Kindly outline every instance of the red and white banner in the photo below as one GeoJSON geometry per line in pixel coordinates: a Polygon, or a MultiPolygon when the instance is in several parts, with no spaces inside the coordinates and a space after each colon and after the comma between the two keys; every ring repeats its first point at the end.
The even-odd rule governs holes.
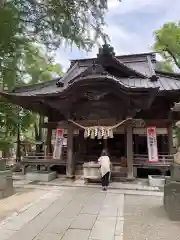
{"type": "Polygon", "coordinates": [[[158,162],[158,153],[157,142],[156,127],[148,127],[147,130],[147,138],[148,154],[149,162],[158,162]]]}
{"type": "Polygon", "coordinates": [[[62,149],[64,138],[64,130],[60,128],[58,128],[56,132],[56,138],[54,146],[53,157],[55,159],[60,159],[62,151],[62,149]]]}

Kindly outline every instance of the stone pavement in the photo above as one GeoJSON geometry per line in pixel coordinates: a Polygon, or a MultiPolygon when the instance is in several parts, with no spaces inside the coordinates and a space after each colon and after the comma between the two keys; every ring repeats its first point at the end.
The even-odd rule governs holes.
{"type": "Polygon", "coordinates": [[[153,196],[149,197],[150,196],[129,196],[125,196],[124,219],[125,219],[124,224],[124,239],[127,240],[180,240],[180,222],[174,222],[169,220],[163,208],[162,203],[162,198],[153,196]]]}
{"type": "MultiPolygon", "coordinates": [[[[13,183],[14,187],[24,187],[26,188],[30,186],[49,186],[68,187],[73,187],[98,188],[99,190],[100,184],[94,183],[85,183],[84,179],[79,178],[81,179],[71,180],[66,178],[68,177],[64,176],[61,176],[49,182],[31,181],[24,179],[20,179],[16,178],[13,183]]],[[[131,183],[129,182],[112,182],[110,185],[110,189],[132,190],[149,191],[154,191],[159,192],[162,190],[158,187],[152,187],[148,185],[148,181],[144,179],[137,179],[131,183]]]]}
{"type": "Polygon", "coordinates": [[[18,213],[19,210],[23,208],[27,205],[34,201],[41,196],[42,196],[47,193],[48,190],[42,189],[37,189],[19,188],[15,188],[15,194],[7,198],[1,199],[0,200],[0,221],[5,220],[3,219],[14,213],[18,213]]]}
{"type": "Polygon", "coordinates": [[[179,223],[173,223],[168,220],[161,207],[162,203],[162,196],[155,192],[153,193],[154,197],[149,194],[152,192],[142,192],[143,196],[136,196],[135,193],[140,195],[139,191],[130,192],[127,196],[124,191],[116,190],[109,190],[103,193],[100,189],[94,188],[68,187],[45,187],[46,190],[49,189],[48,193],[42,196],[35,201],[25,207],[17,214],[12,215],[4,221],[0,223],[0,240],[60,240],[69,240],[71,239],[86,240],[143,240],[159,239],[168,240],[171,236],[171,240],[179,240],[180,232],[180,227],[179,223]]]}

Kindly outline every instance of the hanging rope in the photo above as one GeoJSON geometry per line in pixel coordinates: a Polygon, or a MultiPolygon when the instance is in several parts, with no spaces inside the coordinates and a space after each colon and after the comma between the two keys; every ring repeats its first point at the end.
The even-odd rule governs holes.
{"type": "Polygon", "coordinates": [[[84,136],[85,138],[90,137],[92,139],[94,139],[96,137],[99,139],[103,138],[105,139],[109,138],[113,138],[113,129],[114,129],[120,126],[129,120],[132,120],[132,118],[128,118],[112,126],[93,126],[87,127],[80,124],[70,119],[68,121],[81,128],[85,130],[84,132],[84,136]]]}
{"type": "Polygon", "coordinates": [[[80,124],[79,124],[76,122],[72,120],[68,119],[68,121],[81,128],[85,129],[88,128],[84,126],[80,124]]]}
{"type": "MultiPolygon", "coordinates": [[[[112,126],[108,126],[105,128],[112,129],[116,128],[123,124],[129,120],[132,120],[132,118],[128,118],[112,126]]],[[[87,127],[80,124],[70,119],[68,119],[68,121],[81,128],[85,129],[90,128],[95,128],[93,127],[87,127]]],[[[97,127],[96,125],[95,127],[97,127]]]]}

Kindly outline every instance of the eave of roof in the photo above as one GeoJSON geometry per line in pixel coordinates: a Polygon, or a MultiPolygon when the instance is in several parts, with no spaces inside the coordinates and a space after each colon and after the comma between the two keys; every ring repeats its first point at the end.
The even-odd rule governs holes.
{"type": "MultiPolygon", "coordinates": [[[[149,79],[131,78],[119,78],[121,79],[116,78],[116,81],[119,81],[126,86],[130,88],[139,88],[143,89],[154,88],[158,87],[159,88],[159,92],[164,92],[165,94],[169,92],[177,92],[177,94],[180,90],[180,83],[179,78],[171,77],[170,77],[166,74],[162,74],[162,71],[161,74],[156,75],[160,78],[156,81],[152,83],[149,79]]],[[[56,82],[58,82],[53,80],[45,84],[39,84],[37,89],[37,85],[30,86],[19,88],[15,91],[10,93],[5,93],[7,95],[7,94],[11,94],[19,96],[28,96],[26,97],[33,96],[48,96],[60,94],[64,91],[69,87],[68,83],[66,84],[62,87],[57,87],[56,82]]],[[[1,95],[4,94],[4,93],[0,93],[1,95]]]]}
{"type": "Polygon", "coordinates": [[[157,70],[154,71],[159,75],[168,76],[166,77],[174,78],[178,80],[180,80],[180,73],[174,73],[168,72],[157,70]]]}
{"type": "Polygon", "coordinates": [[[57,83],[59,80],[60,82],[61,77],[56,77],[58,78],[54,78],[54,79],[39,83],[37,83],[32,85],[18,86],[13,89],[12,92],[16,93],[24,91],[28,91],[28,90],[30,91],[40,89],[45,87],[50,86],[57,83]]]}
{"type": "Polygon", "coordinates": [[[90,75],[92,76],[82,77],[78,79],[77,79],[73,82],[61,88],[55,87],[56,92],[55,90],[50,93],[42,93],[34,94],[34,91],[23,94],[22,92],[18,93],[19,92],[15,93],[16,92],[10,93],[0,92],[0,95],[2,95],[7,98],[11,98],[15,97],[27,99],[31,97],[35,97],[39,98],[44,97],[48,97],[55,96],[64,97],[71,93],[72,95],[73,88],[76,86],[82,87],[85,86],[93,86],[96,84],[100,84],[101,82],[107,84],[115,84],[118,88],[123,90],[128,93],[129,92],[135,93],[136,92],[152,92],[150,91],[158,92],[159,87],[155,86],[147,85],[145,87],[139,86],[135,86],[127,84],[126,84],[125,80],[126,78],[121,81],[117,78],[113,76],[109,75],[90,75]]]}

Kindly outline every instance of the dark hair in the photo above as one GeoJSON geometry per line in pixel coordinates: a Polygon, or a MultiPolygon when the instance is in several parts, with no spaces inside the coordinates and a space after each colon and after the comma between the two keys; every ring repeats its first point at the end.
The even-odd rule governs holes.
{"type": "Polygon", "coordinates": [[[101,156],[108,156],[108,149],[106,149],[104,148],[101,153],[101,156]]]}

